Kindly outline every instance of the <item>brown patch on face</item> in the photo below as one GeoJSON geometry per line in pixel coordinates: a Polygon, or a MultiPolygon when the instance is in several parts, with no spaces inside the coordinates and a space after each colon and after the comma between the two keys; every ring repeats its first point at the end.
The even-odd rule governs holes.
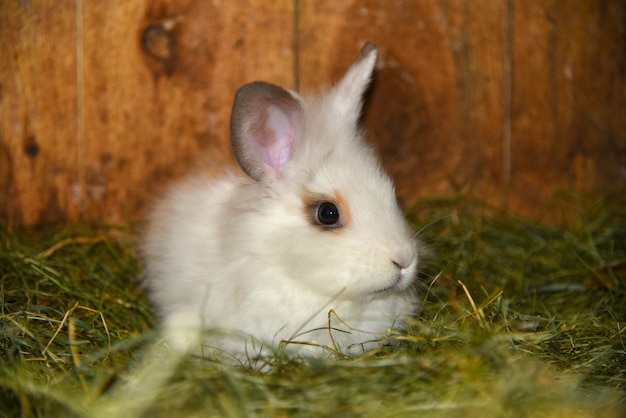
{"type": "Polygon", "coordinates": [[[335,189],[332,196],[315,193],[305,190],[302,196],[303,208],[304,214],[311,225],[322,231],[329,231],[338,232],[342,229],[350,224],[351,220],[351,215],[347,201],[339,191],[335,189]],[[336,222],[332,222],[332,216],[327,216],[335,213],[335,208],[338,216],[336,222]]]}
{"type": "Polygon", "coordinates": [[[339,190],[335,189],[333,190],[334,194],[336,203],[337,203],[343,217],[343,227],[350,225],[352,221],[350,207],[347,200],[344,197],[339,190]]]}

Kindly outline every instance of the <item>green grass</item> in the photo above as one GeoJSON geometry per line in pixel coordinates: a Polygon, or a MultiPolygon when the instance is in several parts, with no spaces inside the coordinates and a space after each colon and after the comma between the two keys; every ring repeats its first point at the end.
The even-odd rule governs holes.
{"type": "Polygon", "coordinates": [[[0,417],[183,416],[300,416],[553,417],[620,416],[626,412],[626,208],[618,197],[591,203],[561,196],[546,212],[552,224],[525,220],[467,198],[426,200],[408,212],[430,254],[424,263],[420,286],[424,306],[408,332],[391,336],[394,344],[357,357],[303,361],[277,354],[268,373],[242,367],[223,367],[178,357],[158,343],[156,320],[137,279],[139,270],[134,249],[136,234],[132,228],[91,225],[74,225],[61,228],[0,228],[0,417]]]}

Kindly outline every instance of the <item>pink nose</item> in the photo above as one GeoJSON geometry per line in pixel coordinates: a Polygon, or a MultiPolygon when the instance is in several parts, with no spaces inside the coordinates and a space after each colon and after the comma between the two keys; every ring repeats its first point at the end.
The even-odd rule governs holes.
{"type": "Polygon", "coordinates": [[[407,249],[403,251],[397,251],[395,255],[392,259],[393,264],[400,270],[405,269],[411,266],[414,261],[416,257],[415,251],[412,249],[407,249]]]}

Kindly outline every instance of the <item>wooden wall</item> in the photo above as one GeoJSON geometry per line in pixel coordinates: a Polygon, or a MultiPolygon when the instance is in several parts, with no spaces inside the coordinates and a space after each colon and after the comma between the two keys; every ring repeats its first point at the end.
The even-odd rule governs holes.
{"type": "Polygon", "coordinates": [[[542,209],[558,189],[572,190],[587,196],[626,192],[626,2],[618,0],[351,0],[248,0],[232,1],[188,0],[138,0],[115,2],[88,0],[6,0],[0,5],[0,220],[9,224],[68,221],[83,218],[120,222],[140,220],[146,206],[165,184],[183,174],[200,155],[211,155],[213,170],[229,162],[228,121],[232,97],[240,85],[258,78],[292,88],[315,90],[337,80],[351,63],[365,40],[376,41],[380,51],[378,70],[363,121],[396,180],[401,201],[408,206],[422,196],[447,195],[462,190],[530,217],[542,209]]]}

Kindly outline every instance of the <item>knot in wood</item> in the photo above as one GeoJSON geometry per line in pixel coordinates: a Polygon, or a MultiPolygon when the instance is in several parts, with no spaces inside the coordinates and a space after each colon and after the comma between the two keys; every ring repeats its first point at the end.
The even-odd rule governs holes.
{"type": "Polygon", "coordinates": [[[151,25],[144,30],[141,37],[141,48],[148,56],[157,61],[166,62],[173,60],[176,52],[176,41],[171,32],[162,25],[151,25]]]}

